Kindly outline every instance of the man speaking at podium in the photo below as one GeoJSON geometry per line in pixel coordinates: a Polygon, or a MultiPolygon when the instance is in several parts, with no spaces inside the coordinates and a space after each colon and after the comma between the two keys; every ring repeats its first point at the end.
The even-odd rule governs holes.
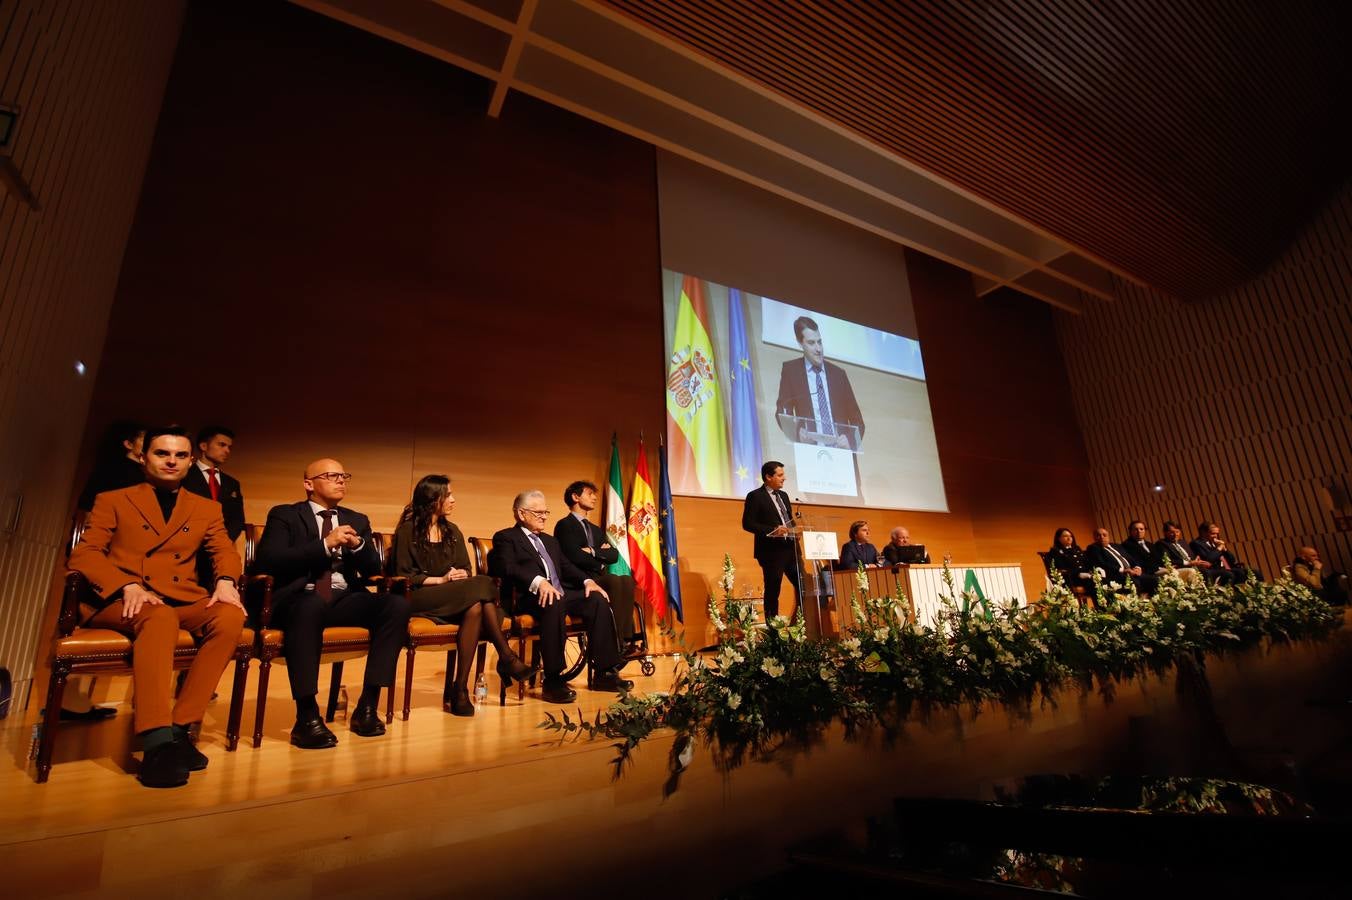
{"type": "Polygon", "coordinates": [[[792,536],[792,510],[787,493],[782,490],[785,479],[784,465],[777,461],[767,461],[761,468],[763,486],[748,493],[745,499],[742,527],[754,535],[754,556],[762,569],[764,577],[764,614],[767,622],[778,614],[778,601],[783,578],[788,573],[794,592],[796,604],[800,600],[795,540],[792,536]]]}
{"type": "Polygon", "coordinates": [[[815,422],[815,430],[805,422],[799,425],[798,434],[788,436],[799,441],[808,441],[807,433],[811,431],[833,441],[836,447],[858,451],[857,442],[862,440],[865,425],[847,374],[842,368],[825,360],[823,340],[817,322],[806,316],[800,316],[793,323],[795,337],[803,351],[802,359],[791,359],[782,365],[776,412],[815,422]],[[841,426],[853,426],[858,429],[853,444],[850,435],[854,429],[841,426]]]}

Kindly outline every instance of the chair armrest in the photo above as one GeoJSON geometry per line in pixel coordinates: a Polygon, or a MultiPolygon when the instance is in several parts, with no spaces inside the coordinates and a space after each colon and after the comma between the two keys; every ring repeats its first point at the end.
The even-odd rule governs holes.
{"type": "Polygon", "coordinates": [[[385,580],[386,584],[384,590],[385,593],[394,593],[405,596],[409,593],[410,579],[406,576],[387,576],[385,580]]]}
{"type": "Polygon", "coordinates": [[[63,638],[69,637],[79,624],[80,616],[79,607],[81,594],[87,589],[87,583],[83,575],[77,572],[69,572],[66,577],[58,623],[58,637],[63,638]]]}
{"type": "Polygon", "coordinates": [[[272,612],[272,599],[273,577],[269,575],[250,575],[245,577],[243,588],[245,608],[250,612],[249,619],[253,618],[252,611],[255,607],[258,611],[257,618],[260,628],[269,628],[272,612]]]}

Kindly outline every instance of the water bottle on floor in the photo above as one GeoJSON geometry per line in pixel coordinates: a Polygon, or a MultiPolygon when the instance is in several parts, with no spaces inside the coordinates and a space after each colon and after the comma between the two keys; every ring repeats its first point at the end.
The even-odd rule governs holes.
{"type": "Polygon", "coordinates": [[[473,695],[474,704],[477,706],[485,704],[488,696],[488,689],[486,679],[483,673],[479,673],[475,683],[473,695]]]}

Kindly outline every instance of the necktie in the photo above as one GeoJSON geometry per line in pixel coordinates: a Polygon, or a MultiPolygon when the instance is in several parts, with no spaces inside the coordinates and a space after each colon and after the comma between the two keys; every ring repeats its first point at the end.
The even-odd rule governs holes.
{"type": "Polygon", "coordinates": [[[829,400],[823,378],[822,369],[818,367],[814,367],[816,386],[817,407],[820,421],[820,429],[823,434],[832,435],[836,433],[830,406],[829,400]]]}
{"type": "Polygon", "coordinates": [[[1115,548],[1110,545],[1106,545],[1108,550],[1124,571],[1130,567],[1129,563],[1123,555],[1115,548]]]}
{"type": "Polygon", "coordinates": [[[211,497],[214,501],[219,501],[220,485],[217,474],[218,471],[216,467],[211,467],[209,471],[209,476],[208,480],[211,497]]]}
{"type": "Polygon", "coordinates": [[[588,548],[594,551],[595,547],[589,524],[586,520],[581,520],[582,525],[588,548]]]}
{"type": "Polygon", "coordinates": [[[545,570],[547,579],[552,586],[557,590],[562,592],[562,585],[542,542],[536,534],[530,533],[528,536],[541,560],[545,570]]]}
{"type": "Polygon", "coordinates": [[[771,494],[781,521],[784,526],[789,524],[788,514],[781,498],[777,492],[772,491],[771,494]]]}
{"type": "Polygon", "coordinates": [[[1173,547],[1178,554],[1184,566],[1191,560],[1188,554],[1180,543],[1174,542],[1173,547]]]}
{"type": "MultiPolygon", "coordinates": [[[[330,553],[330,565],[328,571],[324,572],[315,582],[315,593],[327,604],[333,602],[332,570],[334,558],[330,553]]],[[[333,529],[333,521],[336,515],[335,510],[323,510],[319,514],[323,520],[321,531],[321,540],[329,535],[333,529]]]]}

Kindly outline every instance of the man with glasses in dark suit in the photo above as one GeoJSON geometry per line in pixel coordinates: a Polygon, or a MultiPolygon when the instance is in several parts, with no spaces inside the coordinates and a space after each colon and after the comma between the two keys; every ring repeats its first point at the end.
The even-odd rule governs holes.
{"type": "Polygon", "coordinates": [[[352,477],[336,459],[319,459],[307,466],[302,478],[307,500],[272,508],[258,547],[257,569],[274,577],[273,625],[284,630],[287,671],[297,712],[290,743],[303,749],[325,749],[337,745],[337,737],[326,727],[317,703],[319,665],[324,628],[342,626],[366,628],[370,633],[370,648],[366,662],[363,689],[348,725],[360,737],[383,735],[386,729],[377,709],[380,691],[393,685],[398,656],[406,641],[409,604],[403,595],[372,593],[365,588],[366,579],[381,573],[379,556],[373,542],[368,517],[340,505],[352,477]]]}

